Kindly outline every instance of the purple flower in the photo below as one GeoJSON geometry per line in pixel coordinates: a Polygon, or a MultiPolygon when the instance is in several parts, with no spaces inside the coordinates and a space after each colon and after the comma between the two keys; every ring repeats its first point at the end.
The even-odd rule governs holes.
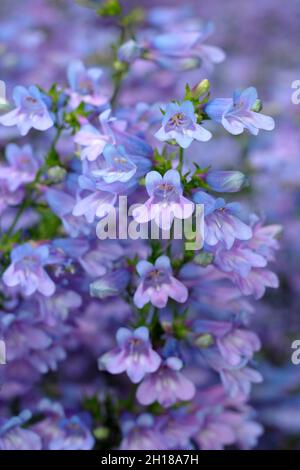
{"type": "Polygon", "coordinates": [[[44,399],[38,404],[37,411],[46,417],[33,426],[34,431],[42,438],[43,449],[48,450],[92,450],[95,441],[88,427],[79,416],[75,415],[67,417],[62,407],[59,403],[53,403],[46,399],[44,399]]]}
{"type": "Polygon", "coordinates": [[[214,46],[203,44],[204,40],[213,32],[212,24],[208,23],[202,29],[189,31],[175,30],[161,34],[154,34],[150,32],[149,36],[140,42],[140,46],[145,50],[144,57],[153,61],[163,68],[174,70],[182,70],[198,68],[202,62],[210,68],[212,64],[220,63],[225,59],[225,55],[222,49],[214,46]]]}
{"type": "Polygon", "coordinates": [[[86,224],[85,218],[81,216],[82,217],[73,215],[73,210],[76,203],[76,197],[70,192],[66,188],[62,190],[50,187],[46,189],[45,194],[46,199],[49,206],[53,212],[55,214],[60,218],[63,224],[66,233],[72,237],[76,237],[81,234],[88,235],[90,232],[90,226],[86,224]]]}
{"type": "Polygon", "coordinates": [[[189,218],[192,214],[194,210],[194,204],[183,196],[183,191],[180,180],[180,174],[175,170],[168,170],[163,177],[156,171],[152,171],[147,174],[145,182],[149,198],[142,206],[140,206],[133,210],[133,217],[137,223],[145,223],[154,219],[155,223],[161,228],[168,231],[171,228],[174,218],[183,219],[189,218]]]}
{"type": "Polygon", "coordinates": [[[273,130],[275,126],[274,120],[270,117],[252,110],[257,99],[257,92],[254,87],[250,87],[242,91],[235,91],[232,99],[222,98],[215,99],[209,102],[205,107],[205,111],[210,118],[215,121],[222,124],[227,131],[234,135],[240,135],[246,128],[254,135],[258,135],[259,129],[268,130],[273,130]]]}
{"type": "Polygon", "coordinates": [[[152,373],[156,371],[160,365],[161,359],[159,355],[152,349],[149,337],[149,330],[145,327],[140,327],[133,331],[126,328],[120,328],[117,332],[116,338],[118,344],[117,348],[103,355],[99,360],[99,365],[100,369],[106,368],[105,369],[112,374],[119,374],[125,372],[133,383],[138,383],[143,379],[146,373],[152,373]]]}
{"type": "Polygon", "coordinates": [[[196,390],[194,384],[180,372],[183,366],[182,361],[176,357],[169,357],[160,367],[156,372],[145,377],[143,381],[139,386],[137,390],[137,399],[141,404],[146,406],[156,401],[165,407],[170,407],[178,401],[186,401],[190,400],[194,397],[196,390]]]}
{"type": "Polygon", "coordinates": [[[40,166],[39,162],[33,155],[31,145],[25,145],[21,148],[15,144],[9,144],[6,148],[6,158],[9,165],[0,166],[0,180],[5,179],[9,191],[15,192],[21,185],[34,181],[37,172],[40,166]]]}
{"type": "Polygon", "coordinates": [[[261,374],[257,371],[247,366],[247,357],[245,359],[235,366],[231,365],[227,360],[227,354],[226,359],[220,354],[217,348],[212,347],[202,351],[203,356],[207,362],[212,368],[220,373],[220,377],[224,388],[230,397],[235,397],[239,395],[246,396],[250,395],[251,383],[260,383],[263,379],[261,374]]]}
{"type": "Polygon", "coordinates": [[[240,277],[246,278],[249,274],[252,268],[262,268],[267,266],[267,260],[263,256],[247,247],[247,245],[242,242],[236,241],[231,249],[225,250],[221,245],[216,247],[214,251],[214,264],[220,269],[224,272],[233,273],[237,273],[240,277]]]}
{"type": "Polygon", "coordinates": [[[240,207],[238,203],[232,203],[226,204],[224,199],[220,198],[215,199],[210,195],[202,191],[198,191],[194,196],[194,201],[200,204],[204,204],[204,211],[205,215],[204,220],[204,232],[205,242],[207,245],[214,246],[221,242],[228,250],[232,247],[236,239],[241,240],[249,240],[252,235],[252,229],[239,218],[239,211],[240,207]]]}
{"type": "Polygon", "coordinates": [[[164,308],[166,305],[169,297],[180,303],[186,302],[188,295],[188,291],[186,287],[172,275],[172,270],[170,260],[167,256],[160,256],[156,261],[154,265],[147,261],[140,261],[137,265],[137,270],[142,280],[137,289],[134,295],[134,302],[137,307],[141,308],[149,302],[159,308],[164,308]]]}
{"type": "Polygon", "coordinates": [[[206,333],[213,335],[220,353],[225,360],[234,367],[244,362],[245,358],[249,360],[252,359],[254,353],[260,349],[261,345],[258,336],[253,332],[243,329],[235,327],[230,322],[220,322],[204,320],[198,320],[196,324],[197,333],[205,334],[206,333]]]}
{"type": "Polygon", "coordinates": [[[105,162],[105,166],[101,169],[92,171],[92,175],[97,178],[102,178],[104,182],[110,184],[118,181],[124,183],[128,182],[135,174],[137,170],[137,167],[134,162],[130,159],[125,150],[125,147],[120,145],[116,146],[108,144],[105,147],[103,151],[103,155],[105,162]]]}
{"type": "Polygon", "coordinates": [[[87,160],[92,161],[96,160],[98,156],[102,154],[105,147],[107,143],[115,143],[115,139],[111,130],[108,124],[112,118],[110,118],[111,110],[105,110],[99,117],[100,124],[104,133],[100,133],[98,129],[93,126],[89,124],[83,126],[78,133],[74,136],[74,142],[84,147],[81,151],[81,156],[82,160],[87,160]]]}
{"type": "MultiPolygon", "coordinates": [[[[12,192],[8,187],[9,181],[7,178],[3,179],[0,176],[0,214],[1,214],[6,210],[8,206],[12,206],[16,205],[20,203],[24,197],[24,192],[23,188],[20,188],[12,192]]],[[[3,171],[0,168],[0,172],[3,171]]]]}
{"type": "Polygon", "coordinates": [[[201,450],[222,450],[225,445],[232,445],[235,441],[235,434],[232,428],[226,421],[226,413],[222,410],[206,410],[208,411],[198,412],[197,416],[200,423],[200,430],[195,434],[194,438],[198,444],[201,450]]]}
{"type": "Polygon", "coordinates": [[[239,288],[244,295],[253,295],[256,299],[260,299],[265,293],[266,287],[277,288],[279,287],[279,280],[277,275],[273,272],[267,269],[257,269],[253,268],[246,277],[241,276],[237,273],[233,274],[232,278],[235,283],[239,288]]]}
{"type": "Polygon", "coordinates": [[[27,89],[21,86],[14,87],[13,98],[16,105],[16,108],[8,113],[0,117],[0,123],[6,126],[12,126],[17,125],[20,131],[21,135],[26,135],[31,128],[34,128],[41,131],[47,130],[53,126],[54,122],[44,101],[41,93],[36,86],[31,86],[27,89]]]}
{"type": "Polygon", "coordinates": [[[79,60],[72,61],[68,68],[67,74],[70,87],[71,107],[75,108],[79,106],[81,102],[95,106],[102,106],[108,102],[108,98],[100,93],[99,81],[103,73],[102,69],[98,67],[94,67],[86,69],[83,63],[79,60]]]}
{"type": "Polygon", "coordinates": [[[24,410],[19,416],[15,416],[7,420],[3,418],[0,418],[0,450],[41,450],[42,446],[41,439],[36,433],[29,429],[23,429],[21,426],[27,422],[31,418],[31,414],[28,410],[24,410]]]}
{"type": "Polygon", "coordinates": [[[122,428],[122,432],[123,438],[120,446],[120,450],[166,450],[166,443],[162,435],[156,427],[155,425],[155,421],[152,415],[148,414],[142,414],[135,419],[130,417],[123,419],[122,428]]]}
{"type": "Polygon", "coordinates": [[[170,103],[167,105],[165,114],[162,121],[162,126],[156,134],[155,133],[156,138],[162,141],[168,141],[175,140],[179,146],[185,148],[189,147],[193,140],[203,141],[204,142],[209,140],[212,136],[210,132],[197,123],[197,119],[192,102],[188,101],[184,101],[182,104],[174,103],[170,103]]]}
{"type": "Polygon", "coordinates": [[[188,413],[185,408],[180,408],[173,410],[168,410],[168,413],[159,416],[157,423],[158,428],[166,442],[168,449],[181,449],[185,450],[190,448],[190,440],[192,437],[199,429],[199,424],[194,413],[188,413]]]}
{"type": "Polygon", "coordinates": [[[25,296],[29,296],[37,291],[46,296],[51,296],[55,290],[55,285],[43,267],[49,263],[49,248],[45,245],[34,247],[28,243],[26,243],[13,249],[11,253],[11,260],[12,262],[3,275],[3,281],[7,286],[12,287],[19,286],[20,290],[25,296]]]}

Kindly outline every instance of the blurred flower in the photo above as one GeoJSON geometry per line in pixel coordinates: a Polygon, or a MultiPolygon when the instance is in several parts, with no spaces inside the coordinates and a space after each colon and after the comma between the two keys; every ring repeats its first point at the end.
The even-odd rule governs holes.
{"type": "Polygon", "coordinates": [[[9,144],[6,148],[6,158],[8,162],[8,165],[0,166],[0,178],[5,180],[10,192],[14,192],[21,186],[27,183],[34,181],[37,172],[40,166],[40,163],[37,158],[33,156],[32,147],[29,145],[24,145],[23,147],[19,147],[15,144],[9,144]]]}
{"type": "Polygon", "coordinates": [[[28,243],[15,247],[11,253],[11,260],[12,262],[3,275],[3,280],[6,285],[10,287],[20,286],[21,291],[25,296],[29,296],[37,291],[46,296],[52,296],[55,290],[55,285],[44,269],[45,265],[49,264],[49,248],[45,245],[34,247],[28,243]]]}
{"type": "Polygon", "coordinates": [[[260,129],[267,130],[273,130],[275,126],[273,118],[254,111],[253,108],[257,99],[257,91],[253,86],[242,91],[236,90],[232,99],[228,98],[218,98],[211,101],[205,106],[204,110],[211,119],[223,125],[226,130],[232,134],[237,135],[241,134],[247,128],[252,134],[257,135],[260,129]]]}
{"type": "Polygon", "coordinates": [[[13,97],[16,107],[15,109],[0,117],[0,123],[6,126],[12,126],[17,125],[20,131],[21,135],[26,135],[31,128],[34,128],[41,131],[45,131],[53,126],[54,122],[44,101],[41,93],[36,86],[31,86],[27,89],[21,86],[14,87],[13,97]]]}
{"type": "Polygon", "coordinates": [[[23,410],[19,416],[15,416],[8,419],[0,418],[0,450],[41,450],[42,447],[41,440],[38,434],[29,429],[25,429],[21,427],[21,426],[31,419],[31,413],[27,410],[23,410]]]}

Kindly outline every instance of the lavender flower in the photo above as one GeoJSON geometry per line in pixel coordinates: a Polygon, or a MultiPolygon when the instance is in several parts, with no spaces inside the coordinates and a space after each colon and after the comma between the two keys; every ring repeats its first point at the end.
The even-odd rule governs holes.
{"type": "Polygon", "coordinates": [[[3,281],[7,286],[12,287],[19,286],[20,290],[25,296],[29,296],[37,291],[46,296],[52,296],[55,290],[55,284],[44,269],[45,265],[49,264],[49,248],[45,245],[34,247],[28,243],[26,243],[13,249],[11,253],[11,260],[12,262],[3,275],[3,281]]]}
{"type": "Polygon", "coordinates": [[[156,401],[165,407],[170,407],[178,401],[187,401],[192,399],[196,392],[194,384],[180,372],[183,366],[182,361],[176,357],[169,357],[159,369],[154,373],[145,377],[143,381],[139,386],[137,390],[137,399],[141,404],[146,406],[156,401]]]}
{"type": "Polygon", "coordinates": [[[117,348],[103,355],[99,360],[99,365],[100,369],[106,368],[105,369],[112,374],[119,374],[126,371],[127,375],[133,383],[138,383],[144,378],[145,374],[155,372],[158,368],[161,362],[160,356],[152,349],[149,337],[149,330],[145,327],[140,327],[133,331],[126,328],[120,328],[117,332],[116,338],[118,344],[117,348]]]}
{"type": "Polygon", "coordinates": [[[36,433],[29,429],[25,429],[21,427],[24,424],[31,418],[31,413],[27,410],[23,410],[19,416],[16,416],[9,419],[0,418],[0,450],[41,450],[42,446],[40,437],[36,433]]]}
{"type": "Polygon", "coordinates": [[[71,98],[70,104],[73,109],[79,106],[81,102],[95,106],[102,106],[108,102],[108,97],[100,93],[100,88],[99,83],[103,73],[102,69],[98,67],[94,67],[86,69],[83,63],[79,60],[72,61],[68,67],[67,74],[70,87],[69,93],[71,98]]]}
{"type": "Polygon", "coordinates": [[[223,125],[226,130],[232,134],[237,135],[241,134],[246,129],[254,135],[258,135],[259,129],[268,130],[273,130],[275,126],[273,118],[254,111],[253,108],[257,99],[257,91],[253,86],[242,91],[236,90],[232,99],[222,98],[215,99],[209,102],[205,107],[205,111],[211,119],[223,125]]]}
{"type": "Polygon", "coordinates": [[[169,258],[165,256],[161,256],[156,261],[154,265],[147,261],[140,261],[137,266],[137,270],[142,280],[137,289],[134,295],[134,302],[137,307],[141,308],[150,301],[155,306],[159,308],[164,308],[166,305],[169,297],[180,303],[186,302],[188,295],[188,291],[186,287],[172,275],[172,271],[169,258]]]}
{"type": "Polygon", "coordinates": [[[146,176],[146,187],[149,197],[145,204],[133,210],[133,216],[136,222],[141,223],[146,223],[153,219],[158,226],[165,230],[169,230],[175,217],[179,219],[185,219],[190,217],[194,210],[194,204],[183,196],[183,190],[181,185],[179,173],[175,170],[168,170],[163,177],[156,171],[149,172],[146,176]]]}
{"type": "Polygon", "coordinates": [[[109,123],[112,118],[110,118],[111,110],[106,110],[99,116],[99,120],[102,128],[103,129],[103,133],[93,126],[89,124],[84,125],[75,136],[74,141],[77,144],[81,145],[83,148],[81,151],[81,157],[84,161],[86,159],[92,161],[96,160],[99,155],[101,155],[107,143],[116,143],[112,132],[109,127],[109,123]]]}
{"type": "Polygon", "coordinates": [[[37,172],[40,166],[40,162],[33,156],[32,147],[29,145],[25,145],[21,148],[14,144],[9,144],[6,148],[6,158],[8,162],[8,165],[0,166],[0,179],[5,180],[9,191],[13,192],[23,185],[34,181],[37,172]]]}
{"type": "Polygon", "coordinates": [[[26,135],[32,127],[41,131],[45,131],[53,126],[54,122],[47,107],[40,91],[36,86],[31,86],[27,89],[21,86],[14,87],[13,97],[16,107],[15,109],[0,117],[0,123],[6,126],[12,126],[17,125],[20,131],[21,135],[26,135]]]}
{"type": "Polygon", "coordinates": [[[189,147],[193,140],[203,141],[204,142],[209,140],[212,136],[210,132],[197,123],[197,119],[192,102],[188,101],[184,101],[182,104],[174,103],[170,103],[167,105],[165,114],[162,121],[162,126],[156,134],[155,133],[156,138],[162,141],[170,141],[174,139],[177,143],[177,144],[183,148],[189,147]]]}
{"type": "Polygon", "coordinates": [[[161,450],[166,450],[166,444],[161,433],[155,427],[155,422],[153,416],[145,413],[140,415],[135,419],[129,416],[123,419],[122,428],[123,439],[120,446],[120,450],[150,450],[154,449],[161,450]]]}
{"type": "Polygon", "coordinates": [[[241,240],[249,240],[252,235],[252,229],[239,218],[240,207],[238,203],[232,203],[226,204],[224,199],[220,198],[215,199],[210,195],[202,191],[198,191],[194,196],[194,202],[204,204],[204,211],[205,215],[204,220],[204,232],[205,242],[207,245],[214,246],[221,242],[228,250],[232,247],[236,239],[241,240]]]}

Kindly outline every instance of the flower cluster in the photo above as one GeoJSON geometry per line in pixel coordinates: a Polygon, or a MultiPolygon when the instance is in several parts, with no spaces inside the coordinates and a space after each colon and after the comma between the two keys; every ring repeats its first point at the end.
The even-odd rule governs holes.
{"type": "MultiPolygon", "coordinates": [[[[0,211],[1,217],[0,254],[0,338],[6,346],[6,363],[0,366],[1,387],[0,392],[0,449],[88,450],[93,448],[146,449],[222,449],[226,446],[248,449],[255,446],[264,430],[248,403],[253,385],[264,380],[254,361],[254,354],[261,349],[261,342],[251,323],[256,310],[251,301],[262,298],[267,288],[278,288],[279,280],[268,264],[275,260],[281,226],[266,223],[243,202],[247,177],[238,169],[219,169],[201,162],[208,141],[218,139],[218,133],[257,135],[259,130],[273,131],[274,120],[262,112],[255,87],[234,91],[232,98],[213,98],[209,79],[199,81],[198,68],[203,67],[212,74],[212,65],[223,61],[226,55],[220,48],[204,43],[213,28],[185,15],[178,31],[178,21],[161,21],[161,13],[152,11],[142,20],[135,9],[127,15],[118,9],[115,18],[122,31],[121,37],[114,37],[113,57],[95,58],[94,67],[87,67],[82,60],[71,60],[64,77],[49,88],[15,86],[10,108],[0,115],[1,132],[6,139],[5,157],[0,165],[0,211]],[[135,206],[130,218],[139,226],[154,222],[160,233],[169,231],[171,238],[102,240],[97,235],[98,223],[108,218],[123,195],[135,206]],[[186,249],[186,238],[176,239],[172,234],[175,222],[192,218],[199,203],[203,208],[204,245],[194,251],[186,249]],[[148,76],[150,70],[175,82],[179,70],[183,75],[191,70],[197,79],[173,95],[152,99],[153,84],[148,76]],[[127,96],[135,81],[138,82],[135,102],[127,96]],[[20,135],[24,136],[24,144],[10,143],[20,135]],[[12,403],[18,403],[17,413],[12,415],[12,403]],[[140,87],[143,91],[144,102],[139,95],[140,87]]],[[[181,17],[178,9],[172,9],[173,15],[181,17]]]]}

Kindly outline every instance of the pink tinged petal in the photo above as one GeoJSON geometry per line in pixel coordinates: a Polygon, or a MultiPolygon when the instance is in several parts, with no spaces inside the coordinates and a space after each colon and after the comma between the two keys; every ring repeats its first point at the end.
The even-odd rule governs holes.
{"type": "Polygon", "coordinates": [[[188,401],[190,400],[195,396],[196,390],[194,383],[183,375],[181,372],[177,372],[176,375],[177,383],[176,392],[177,398],[184,401],[188,401]]]}
{"type": "Polygon", "coordinates": [[[139,386],[137,390],[136,397],[140,404],[147,406],[157,401],[158,397],[158,393],[156,385],[157,381],[157,379],[155,375],[153,376],[147,376],[139,386]]]}
{"type": "Polygon", "coordinates": [[[267,130],[270,131],[274,129],[275,127],[275,122],[273,118],[260,113],[255,112],[251,112],[251,121],[253,125],[259,129],[267,130]]]}
{"type": "Polygon", "coordinates": [[[2,278],[4,283],[8,286],[11,287],[13,287],[19,284],[19,280],[17,275],[16,274],[15,269],[13,264],[11,264],[6,270],[3,274],[2,278]]]}
{"type": "Polygon", "coordinates": [[[95,192],[77,202],[74,207],[73,210],[72,214],[75,216],[80,216],[84,215],[89,223],[93,222],[98,205],[98,202],[99,196],[97,192],[95,192]]]}
{"type": "Polygon", "coordinates": [[[42,294],[46,296],[52,296],[54,293],[56,288],[55,284],[52,280],[48,275],[44,269],[40,269],[38,276],[39,278],[39,282],[37,288],[38,291],[42,294]]]}
{"type": "Polygon", "coordinates": [[[102,154],[106,144],[106,142],[102,142],[104,143],[98,143],[96,144],[97,145],[89,146],[81,150],[81,156],[82,160],[96,161],[94,160],[96,160],[98,156],[102,154]]]}
{"type": "Polygon", "coordinates": [[[195,124],[195,130],[188,130],[187,129],[186,134],[194,139],[199,140],[197,141],[205,142],[209,141],[212,137],[212,133],[206,129],[201,125],[197,124],[195,124]]]}
{"type": "MultiPolygon", "coordinates": [[[[193,202],[182,196],[180,196],[181,215],[181,217],[179,218],[185,219],[191,217],[194,211],[195,205],[193,202]]],[[[177,218],[179,217],[175,214],[175,215],[177,218]]]]}
{"type": "Polygon", "coordinates": [[[171,279],[171,283],[167,285],[168,291],[168,295],[174,300],[180,303],[183,303],[187,301],[188,295],[188,289],[182,283],[172,276],[171,275],[170,281],[171,279]]]}
{"type": "Polygon", "coordinates": [[[112,374],[119,374],[125,372],[127,367],[127,362],[126,364],[127,358],[126,353],[118,348],[116,349],[111,351],[105,354],[100,358],[98,362],[99,368],[101,370],[105,369],[112,374]]]}
{"type": "MultiPolygon", "coordinates": [[[[161,286],[156,288],[151,289],[151,292],[149,292],[150,296],[151,303],[158,308],[163,308],[167,305],[168,299],[168,291],[165,284],[161,286]]],[[[150,289],[147,290],[150,291],[150,289]]]]}
{"type": "Polygon", "coordinates": [[[165,203],[161,203],[157,205],[159,209],[155,214],[154,220],[158,227],[159,227],[164,230],[168,230],[171,228],[174,218],[174,211],[172,207],[172,205],[165,205],[165,203]]]}
{"type": "Polygon", "coordinates": [[[152,349],[150,348],[148,353],[147,356],[147,372],[149,373],[153,373],[157,371],[161,364],[162,360],[158,353],[152,349]]]}
{"type": "Polygon", "coordinates": [[[17,108],[1,116],[0,117],[0,124],[7,126],[12,126],[17,125],[18,121],[19,111],[19,109],[17,108]]]}
{"type": "Polygon", "coordinates": [[[152,198],[151,198],[146,201],[146,203],[135,208],[132,213],[134,219],[137,223],[141,224],[149,222],[153,217],[153,212],[151,204],[152,200],[152,198]]]}
{"type": "Polygon", "coordinates": [[[134,295],[133,301],[137,308],[143,308],[150,300],[149,290],[145,291],[144,292],[143,286],[142,282],[138,287],[134,295]]]}
{"type": "Polygon", "coordinates": [[[45,109],[42,116],[39,115],[33,116],[32,121],[32,127],[33,127],[38,130],[43,131],[44,131],[50,128],[54,125],[54,123],[47,110],[45,109]]]}
{"type": "Polygon", "coordinates": [[[234,135],[238,135],[243,133],[245,127],[242,122],[241,122],[234,117],[223,115],[222,120],[222,124],[225,129],[230,133],[234,135]]]}

